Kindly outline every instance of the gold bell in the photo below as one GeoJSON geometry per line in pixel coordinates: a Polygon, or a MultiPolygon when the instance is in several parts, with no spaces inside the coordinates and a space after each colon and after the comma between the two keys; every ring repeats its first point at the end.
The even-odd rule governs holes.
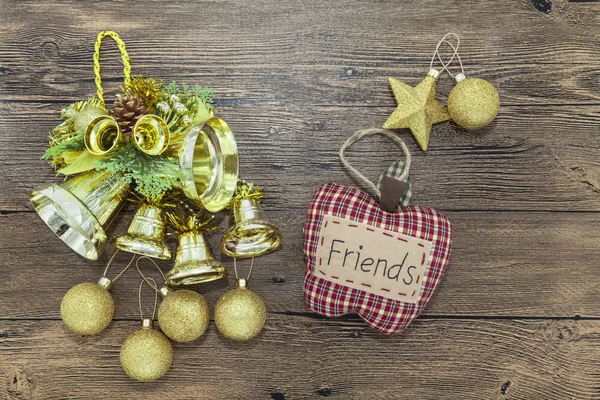
{"type": "Polygon", "coordinates": [[[240,258],[247,258],[259,256],[267,253],[279,247],[282,238],[281,234],[277,228],[267,220],[258,198],[243,198],[233,203],[230,218],[230,228],[223,237],[221,243],[221,252],[231,257],[240,258]]]}
{"type": "Polygon", "coordinates": [[[172,154],[178,158],[182,177],[182,188],[186,196],[193,202],[211,212],[217,212],[225,208],[231,199],[235,191],[238,177],[238,157],[237,146],[234,135],[226,122],[219,118],[213,117],[205,122],[190,127],[184,134],[172,139],[172,154]]]}
{"type": "Polygon", "coordinates": [[[116,239],[116,247],[121,250],[150,257],[166,260],[171,258],[171,251],[165,241],[165,236],[166,224],[164,211],[160,206],[144,203],[138,207],[126,235],[120,236],[116,239]]]}
{"type": "Polygon", "coordinates": [[[183,232],[179,235],[179,241],[176,253],[174,267],[166,274],[166,283],[171,286],[197,284],[220,279],[227,276],[227,271],[225,266],[215,260],[212,252],[203,232],[193,231],[183,232]]]}
{"type": "Polygon", "coordinates": [[[84,139],[85,146],[89,152],[95,155],[104,155],[114,151],[119,142],[122,141],[122,133],[120,127],[117,122],[113,117],[107,115],[103,115],[93,120],[88,127],[84,139]]]}
{"type": "Polygon", "coordinates": [[[52,231],[66,244],[73,250],[84,257],[93,260],[97,260],[107,236],[105,230],[118,210],[122,205],[130,186],[120,175],[115,175],[109,172],[89,171],[67,181],[61,185],[55,184],[47,184],[29,192],[30,200],[35,210],[52,231]]]}
{"type": "Polygon", "coordinates": [[[170,134],[169,129],[163,119],[155,115],[149,114],[141,117],[136,123],[133,130],[132,140],[137,147],[145,153],[149,155],[158,155],[163,153],[168,148],[170,141],[170,134]]]}

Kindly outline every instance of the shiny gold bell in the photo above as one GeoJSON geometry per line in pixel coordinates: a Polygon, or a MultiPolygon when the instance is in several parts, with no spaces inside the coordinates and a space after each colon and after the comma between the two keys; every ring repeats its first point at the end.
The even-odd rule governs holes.
{"type": "Polygon", "coordinates": [[[90,123],[84,136],[84,142],[86,147],[89,152],[95,155],[105,155],[114,151],[123,139],[121,129],[117,122],[113,117],[107,115],[103,115],[96,118],[90,123]]]}
{"type": "Polygon", "coordinates": [[[73,178],[60,185],[56,184],[47,184],[29,192],[30,200],[35,210],[52,231],[66,244],[73,250],[84,257],[96,261],[107,238],[105,230],[111,222],[112,218],[122,205],[130,186],[120,175],[116,175],[109,172],[89,171],[73,178]]]}
{"type": "Polygon", "coordinates": [[[155,115],[149,114],[141,117],[136,123],[133,130],[132,139],[133,143],[141,150],[145,153],[151,155],[158,155],[163,153],[168,148],[170,141],[170,134],[169,129],[163,119],[155,115]]]}
{"type": "Polygon", "coordinates": [[[277,248],[281,243],[281,234],[277,228],[267,220],[261,206],[259,198],[242,198],[233,202],[230,218],[230,227],[222,239],[220,247],[222,253],[234,258],[247,258],[259,256],[267,253],[277,248]]]}
{"type": "Polygon", "coordinates": [[[196,204],[211,212],[217,212],[225,208],[230,201],[235,191],[238,177],[238,157],[237,146],[234,135],[225,121],[216,117],[210,117],[207,121],[195,124],[190,127],[182,134],[171,138],[170,155],[178,159],[182,178],[182,188],[186,197],[196,204]]]}
{"type": "MultiPolygon", "coordinates": [[[[143,116],[136,122],[130,139],[137,148],[149,155],[157,155],[161,154],[168,148],[170,141],[170,134],[169,129],[163,119],[153,114],[148,114],[143,116]]],[[[84,136],[84,142],[86,147],[89,152],[95,155],[107,155],[114,151],[120,143],[124,141],[123,135],[120,127],[117,122],[113,117],[106,115],[102,115],[93,120],[89,125],[84,136]]]]}
{"type": "Polygon", "coordinates": [[[174,267],[166,274],[166,283],[171,286],[197,284],[220,279],[227,276],[227,271],[224,265],[215,260],[212,252],[203,232],[199,231],[190,231],[180,233],[178,246],[176,252],[174,267]]]}
{"type": "Polygon", "coordinates": [[[116,239],[116,247],[121,250],[160,259],[166,260],[171,258],[171,251],[165,241],[166,224],[164,211],[161,206],[147,203],[142,203],[138,208],[129,227],[126,235],[120,236],[116,239]]]}

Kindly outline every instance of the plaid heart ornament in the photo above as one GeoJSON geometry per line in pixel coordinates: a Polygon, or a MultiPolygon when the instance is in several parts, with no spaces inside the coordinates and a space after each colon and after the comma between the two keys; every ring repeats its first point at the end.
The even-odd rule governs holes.
{"type": "MultiPolygon", "coordinates": [[[[325,184],[316,191],[309,206],[304,230],[305,240],[304,245],[307,267],[305,274],[304,293],[308,308],[327,317],[338,317],[346,314],[357,313],[369,326],[386,334],[400,333],[423,310],[441,280],[449,259],[452,237],[452,226],[444,215],[435,209],[413,205],[390,212],[383,210],[377,199],[383,196],[382,192],[347,163],[343,155],[345,148],[364,136],[375,134],[383,134],[400,144],[407,156],[400,179],[407,179],[410,166],[410,155],[402,140],[390,133],[376,128],[358,132],[348,139],[340,150],[340,159],[352,176],[377,196],[371,195],[358,189],[332,183],[325,184]]],[[[395,205],[405,193],[396,193],[395,205]]]]}

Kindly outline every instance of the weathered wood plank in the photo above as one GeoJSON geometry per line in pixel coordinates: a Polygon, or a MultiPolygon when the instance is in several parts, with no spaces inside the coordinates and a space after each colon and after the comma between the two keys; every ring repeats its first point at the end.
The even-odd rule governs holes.
{"type": "MultiPolygon", "coordinates": [[[[284,99],[300,103],[339,105],[394,105],[386,77],[393,76],[414,84],[425,75],[436,43],[449,29],[463,36],[463,58],[469,75],[487,78],[498,86],[504,104],[565,104],[600,103],[600,94],[596,68],[600,34],[594,28],[600,20],[598,12],[563,1],[555,1],[552,13],[540,12],[528,2],[515,0],[489,4],[475,0],[448,1],[440,13],[440,3],[433,0],[405,3],[382,1],[375,6],[369,1],[323,2],[316,0],[300,3],[263,0],[251,3],[222,1],[196,3],[150,2],[143,11],[125,2],[111,3],[111,7],[98,7],[93,3],[70,1],[48,3],[5,1],[3,9],[3,35],[0,39],[0,100],[16,100],[81,98],[94,93],[92,65],[93,42],[98,31],[105,29],[117,30],[129,46],[134,72],[169,79],[197,81],[215,88],[229,99],[284,99]]],[[[107,44],[105,74],[108,87],[115,89],[119,81],[118,56],[115,45],[107,44]]],[[[440,91],[447,94],[451,84],[447,79],[440,91]]]]}
{"type": "MultiPolygon", "coordinates": [[[[447,122],[434,127],[429,149],[425,154],[417,148],[408,130],[397,131],[414,154],[411,175],[414,196],[420,204],[446,209],[463,210],[600,210],[600,165],[596,159],[600,145],[597,128],[600,121],[600,106],[574,107],[507,107],[489,129],[476,133],[468,133],[447,122]]],[[[337,154],[340,145],[354,130],[381,125],[392,109],[385,107],[356,108],[350,107],[298,106],[285,102],[264,102],[252,104],[217,105],[219,115],[229,122],[236,133],[241,160],[240,172],[245,178],[263,184],[277,209],[304,210],[313,192],[319,185],[331,181],[347,184],[353,183],[342,169],[337,154]]],[[[4,178],[0,181],[0,210],[24,210],[30,207],[25,193],[41,184],[54,180],[52,169],[40,157],[47,144],[46,133],[59,123],[58,115],[65,104],[0,102],[0,130],[4,131],[0,138],[0,169],[4,178]]],[[[387,139],[375,137],[363,140],[348,152],[351,161],[371,179],[375,179],[393,160],[400,158],[399,149],[388,144],[387,139]]]]}
{"type": "Polygon", "coordinates": [[[65,330],[59,321],[0,321],[0,346],[3,355],[0,362],[1,390],[10,399],[109,398],[158,397],[212,399],[319,399],[325,397],[336,399],[526,399],[530,400],[599,399],[597,358],[600,323],[596,321],[417,320],[402,335],[387,337],[364,329],[358,321],[324,320],[307,317],[270,314],[265,330],[255,339],[247,343],[232,343],[218,334],[214,326],[197,342],[174,345],[174,365],[167,375],[154,383],[136,384],[123,374],[119,362],[119,348],[127,335],[139,328],[139,322],[117,321],[96,337],[77,337],[65,330]]]}
{"type": "MultiPolygon", "coordinates": [[[[454,240],[450,264],[440,286],[425,311],[425,315],[484,316],[552,316],[567,317],[600,315],[600,290],[593,277],[597,275],[597,261],[600,257],[598,219],[596,213],[448,212],[448,216],[454,227],[454,240]]],[[[110,243],[100,261],[92,262],[82,259],[58,240],[34,213],[18,213],[1,216],[4,235],[0,235],[0,266],[5,284],[2,289],[4,299],[0,304],[0,318],[59,318],[59,305],[62,297],[69,288],[81,282],[98,279],[114,248],[110,243]]],[[[271,202],[267,199],[264,204],[269,216],[281,229],[285,239],[281,250],[257,259],[251,282],[251,288],[262,296],[270,312],[307,312],[302,293],[304,274],[302,223],[303,215],[271,210],[271,202]]],[[[132,269],[114,286],[113,293],[117,306],[116,317],[131,318],[137,315],[137,287],[141,279],[132,269]]],[[[197,286],[196,290],[204,295],[213,306],[220,296],[234,284],[233,276],[229,279],[197,286]]],[[[217,257],[231,269],[231,259],[221,257],[217,249],[222,231],[212,235],[211,242],[217,257]]],[[[130,254],[120,254],[109,276],[113,276],[130,260],[130,254]]],[[[111,237],[124,232],[129,221],[124,215],[111,232],[111,237]]],[[[171,268],[172,262],[159,262],[165,272],[171,268]]],[[[149,265],[143,269],[158,278],[158,273],[149,265]]],[[[250,262],[240,262],[240,271],[247,271],[250,262]]]]}

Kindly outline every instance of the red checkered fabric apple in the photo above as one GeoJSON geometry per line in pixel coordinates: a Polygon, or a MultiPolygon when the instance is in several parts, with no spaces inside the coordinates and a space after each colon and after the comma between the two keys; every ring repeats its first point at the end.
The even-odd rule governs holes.
{"type": "Polygon", "coordinates": [[[305,275],[304,291],[307,308],[328,317],[337,317],[355,312],[370,326],[386,334],[400,333],[422,311],[440,282],[449,259],[452,238],[451,225],[445,216],[435,209],[417,206],[407,206],[395,212],[385,212],[372,196],[357,189],[332,183],[328,183],[320,187],[314,195],[308,209],[304,230],[305,238],[304,249],[307,267],[305,275]]]}

